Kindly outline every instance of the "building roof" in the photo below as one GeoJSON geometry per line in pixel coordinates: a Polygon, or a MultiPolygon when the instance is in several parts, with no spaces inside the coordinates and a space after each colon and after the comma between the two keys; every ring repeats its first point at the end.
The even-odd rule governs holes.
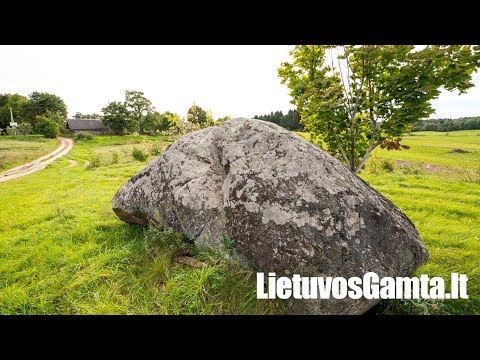
{"type": "Polygon", "coordinates": [[[67,125],[69,129],[74,130],[106,130],[109,128],[104,125],[102,121],[98,119],[67,119],[67,125]]]}

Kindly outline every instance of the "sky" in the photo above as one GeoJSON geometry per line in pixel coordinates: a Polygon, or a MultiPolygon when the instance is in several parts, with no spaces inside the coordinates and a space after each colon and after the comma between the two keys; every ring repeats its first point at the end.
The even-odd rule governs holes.
{"type": "MultiPolygon", "coordinates": [[[[172,46],[160,45],[144,46],[80,45],[34,46],[0,46],[0,93],[16,93],[27,95],[34,91],[53,93],[60,96],[66,103],[70,118],[77,112],[88,113],[101,113],[101,109],[111,101],[123,101],[125,89],[143,91],[159,112],[170,111],[185,116],[190,106],[194,103],[211,112],[215,118],[226,116],[237,117],[251,117],[280,110],[285,112],[293,108],[286,86],[281,84],[277,74],[277,69],[281,62],[289,59],[290,46],[255,45],[211,46],[198,45],[190,46],[172,46]]],[[[480,72],[474,75],[475,87],[462,96],[444,91],[433,103],[436,113],[430,117],[459,117],[480,115],[480,72]]]]}

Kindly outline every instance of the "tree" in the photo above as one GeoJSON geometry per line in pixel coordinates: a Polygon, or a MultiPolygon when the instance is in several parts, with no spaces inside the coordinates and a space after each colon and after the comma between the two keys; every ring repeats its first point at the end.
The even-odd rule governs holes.
{"type": "Polygon", "coordinates": [[[102,109],[103,114],[102,118],[102,122],[117,134],[123,134],[127,131],[131,131],[136,128],[137,124],[133,119],[130,114],[124,103],[118,102],[110,102],[107,106],[102,109]]]}
{"type": "Polygon", "coordinates": [[[178,114],[167,111],[162,113],[155,111],[149,113],[145,116],[144,125],[144,130],[151,130],[155,131],[166,132],[173,131],[176,125],[180,120],[180,118],[178,114]]]}
{"type": "Polygon", "coordinates": [[[129,111],[133,119],[138,125],[139,129],[139,133],[143,133],[145,124],[144,125],[146,115],[154,111],[151,101],[145,97],[143,92],[139,91],[131,91],[127,90],[125,93],[125,106],[129,111]]]}
{"type": "Polygon", "coordinates": [[[413,125],[412,132],[417,131],[437,131],[442,132],[460,130],[467,130],[480,129],[480,117],[466,117],[468,118],[446,119],[434,119],[422,120],[418,122],[413,125]]]}
{"type": "Polygon", "coordinates": [[[43,135],[48,138],[56,138],[59,134],[60,133],[59,129],[59,125],[55,122],[42,115],[38,115],[36,116],[35,125],[35,132],[43,135]]]}
{"type": "Polygon", "coordinates": [[[161,120],[160,124],[161,126],[158,130],[163,131],[175,132],[176,129],[181,120],[180,116],[178,114],[167,111],[161,114],[161,120]]]}
{"type": "Polygon", "coordinates": [[[254,119],[264,120],[265,121],[272,122],[287,129],[291,131],[304,131],[303,127],[300,123],[300,116],[297,110],[289,110],[287,114],[284,115],[282,111],[271,112],[270,114],[260,115],[259,116],[255,115],[254,119]]]}
{"type": "Polygon", "coordinates": [[[63,100],[58,96],[53,94],[37,92],[34,92],[29,95],[28,103],[25,105],[24,112],[24,116],[27,121],[34,125],[35,116],[40,115],[48,115],[48,112],[57,113],[61,115],[65,120],[67,116],[67,108],[63,100]]]}
{"type": "Polygon", "coordinates": [[[183,134],[187,132],[187,128],[188,122],[185,121],[184,118],[180,117],[179,115],[175,113],[170,113],[172,114],[169,118],[170,125],[169,130],[171,133],[178,134],[183,134]]]}
{"type": "Polygon", "coordinates": [[[420,119],[426,118],[434,112],[430,102],[438,97],[442,87],[449,91],[458,90],[461,94],[473,86],[471,75],[480,65],[480,46],[426,46],[422,50],[410,45],[380,46],[375,45],[359,46],[309,46],[295,46],[290,53],[293,61],[282,63],[278,70],[282,83],[286,84],[290,90],[290,94],[301,116],[301,122],[312,135],[323,144],[329,152],[341,159],[352,171],[357,172],[362,168],[373,149],[379,146],[390,150],[409,147],[400,144],[402,134],[406,133],[420,119]]]}
{"type": "Polygon", "coordinates": [[[146,130],[153,131],[158,131],[156,130],[162,131],[163,126],[162,121],[161,114],[156,111],[152,111],[154,112],[150,112],[145,116],[143,126],[145,131],[146,130]]]}
{"type": "Polygon", "coordinates": [[[101,115],[94,113],[91,114],[78,112],[74,115],[74,119],[100,119],[101,117],[101,115]]]}
{"type": "Polygon", "coordinates": [[[24,109],[29,100],[26,97],[18,94],[0,94],[0,128],[6,128],[11,121],[10,107],[14,117],[14,121],[21,124],[24,120],[24,109]]]}
{"type": "Polygon", "coordinates": [[[205,126],[207,122],[207,115],[206,111],[201,108],[200,106],[194,105],[189,108],[187,116],[187,120],[194,125],[201,127],[205,126]]]}
{"type": "Polygon", "coordinates": [[[50,120],[58,124],[60,133],[66,133],[66,118],[59,112],[53,112],[49,110],[48,109],[45,116],[50,120]]]}

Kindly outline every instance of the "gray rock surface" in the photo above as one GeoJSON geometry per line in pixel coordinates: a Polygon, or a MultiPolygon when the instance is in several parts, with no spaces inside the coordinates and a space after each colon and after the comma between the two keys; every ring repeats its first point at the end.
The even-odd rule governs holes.
{"type": "MultiPolygon", "coordinates": [[[[163,154],[134,176],[117,192],[112,203],[114,212],[125,222],[144,224],[152,221],[184,233],[197,244],[220,245],[222,236],[226,236],[234,241],[236,251],[257,271],[274,272],[279,276],[291,276],[296,273],[305,276],[362,276],[371,270],[381,276],[408,276],[427,259],[428,253],[411,221],[392,203],[351,172],[336,159],[302,138],[274,124],[258,120],[240,118],[225,123],[219,127],[211,127],[185,135],[170,145],[163,154]]],[[[291,313],[312,314],[362,314],[379,300],[350,299],[332,300],[290,300],[286,303],[291,313]]]]}

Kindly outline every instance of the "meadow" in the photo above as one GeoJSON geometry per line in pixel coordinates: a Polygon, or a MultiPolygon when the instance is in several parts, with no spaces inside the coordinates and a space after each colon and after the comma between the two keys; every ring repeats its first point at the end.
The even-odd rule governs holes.
{"type": "MultiPolygon", "coordinates": [[[[78,141],[68,155],[56,161],[40,172],[0,184],[0,314],[272,314],[284,312],[283,303],[256,299],[254,272],[237,264],[224,253],[197,250],[178,233],[125,224],[111,211],[111,199],[120,186],[161,152],[175,138],[167,136],[97,136],[92,140],[78,141]],[[175,262],[177,255],[192,255],[205,265],[199,268],[189,267],[175,262]]],[[[430,253],[430,258],[417,272],[448,279],[452,271],[468,274],[469,300],[422,301],[385,301],[370,311],[375,314],[480,314],[480,175],[476,172],[480,163],[480,131],[471,130],[448,133],[417,133],[405,137],[404,143],[411,146],[410,150],[394,151],[376,150],[360,176],[397,205],[412,219],[430,253]]],[[[0,158],[35,138],[26,136],[14,141],[0,137],[0,158]]]]}
{"type": "Polygon", "coordinates": [[[50,152],[56,149],[60,144],[59,140],[45,138],[41,135],[33,135],[31,136],[2,136],[0,143],[0,171],[4,171],[19,165],[29,162],[50,152]]]}

